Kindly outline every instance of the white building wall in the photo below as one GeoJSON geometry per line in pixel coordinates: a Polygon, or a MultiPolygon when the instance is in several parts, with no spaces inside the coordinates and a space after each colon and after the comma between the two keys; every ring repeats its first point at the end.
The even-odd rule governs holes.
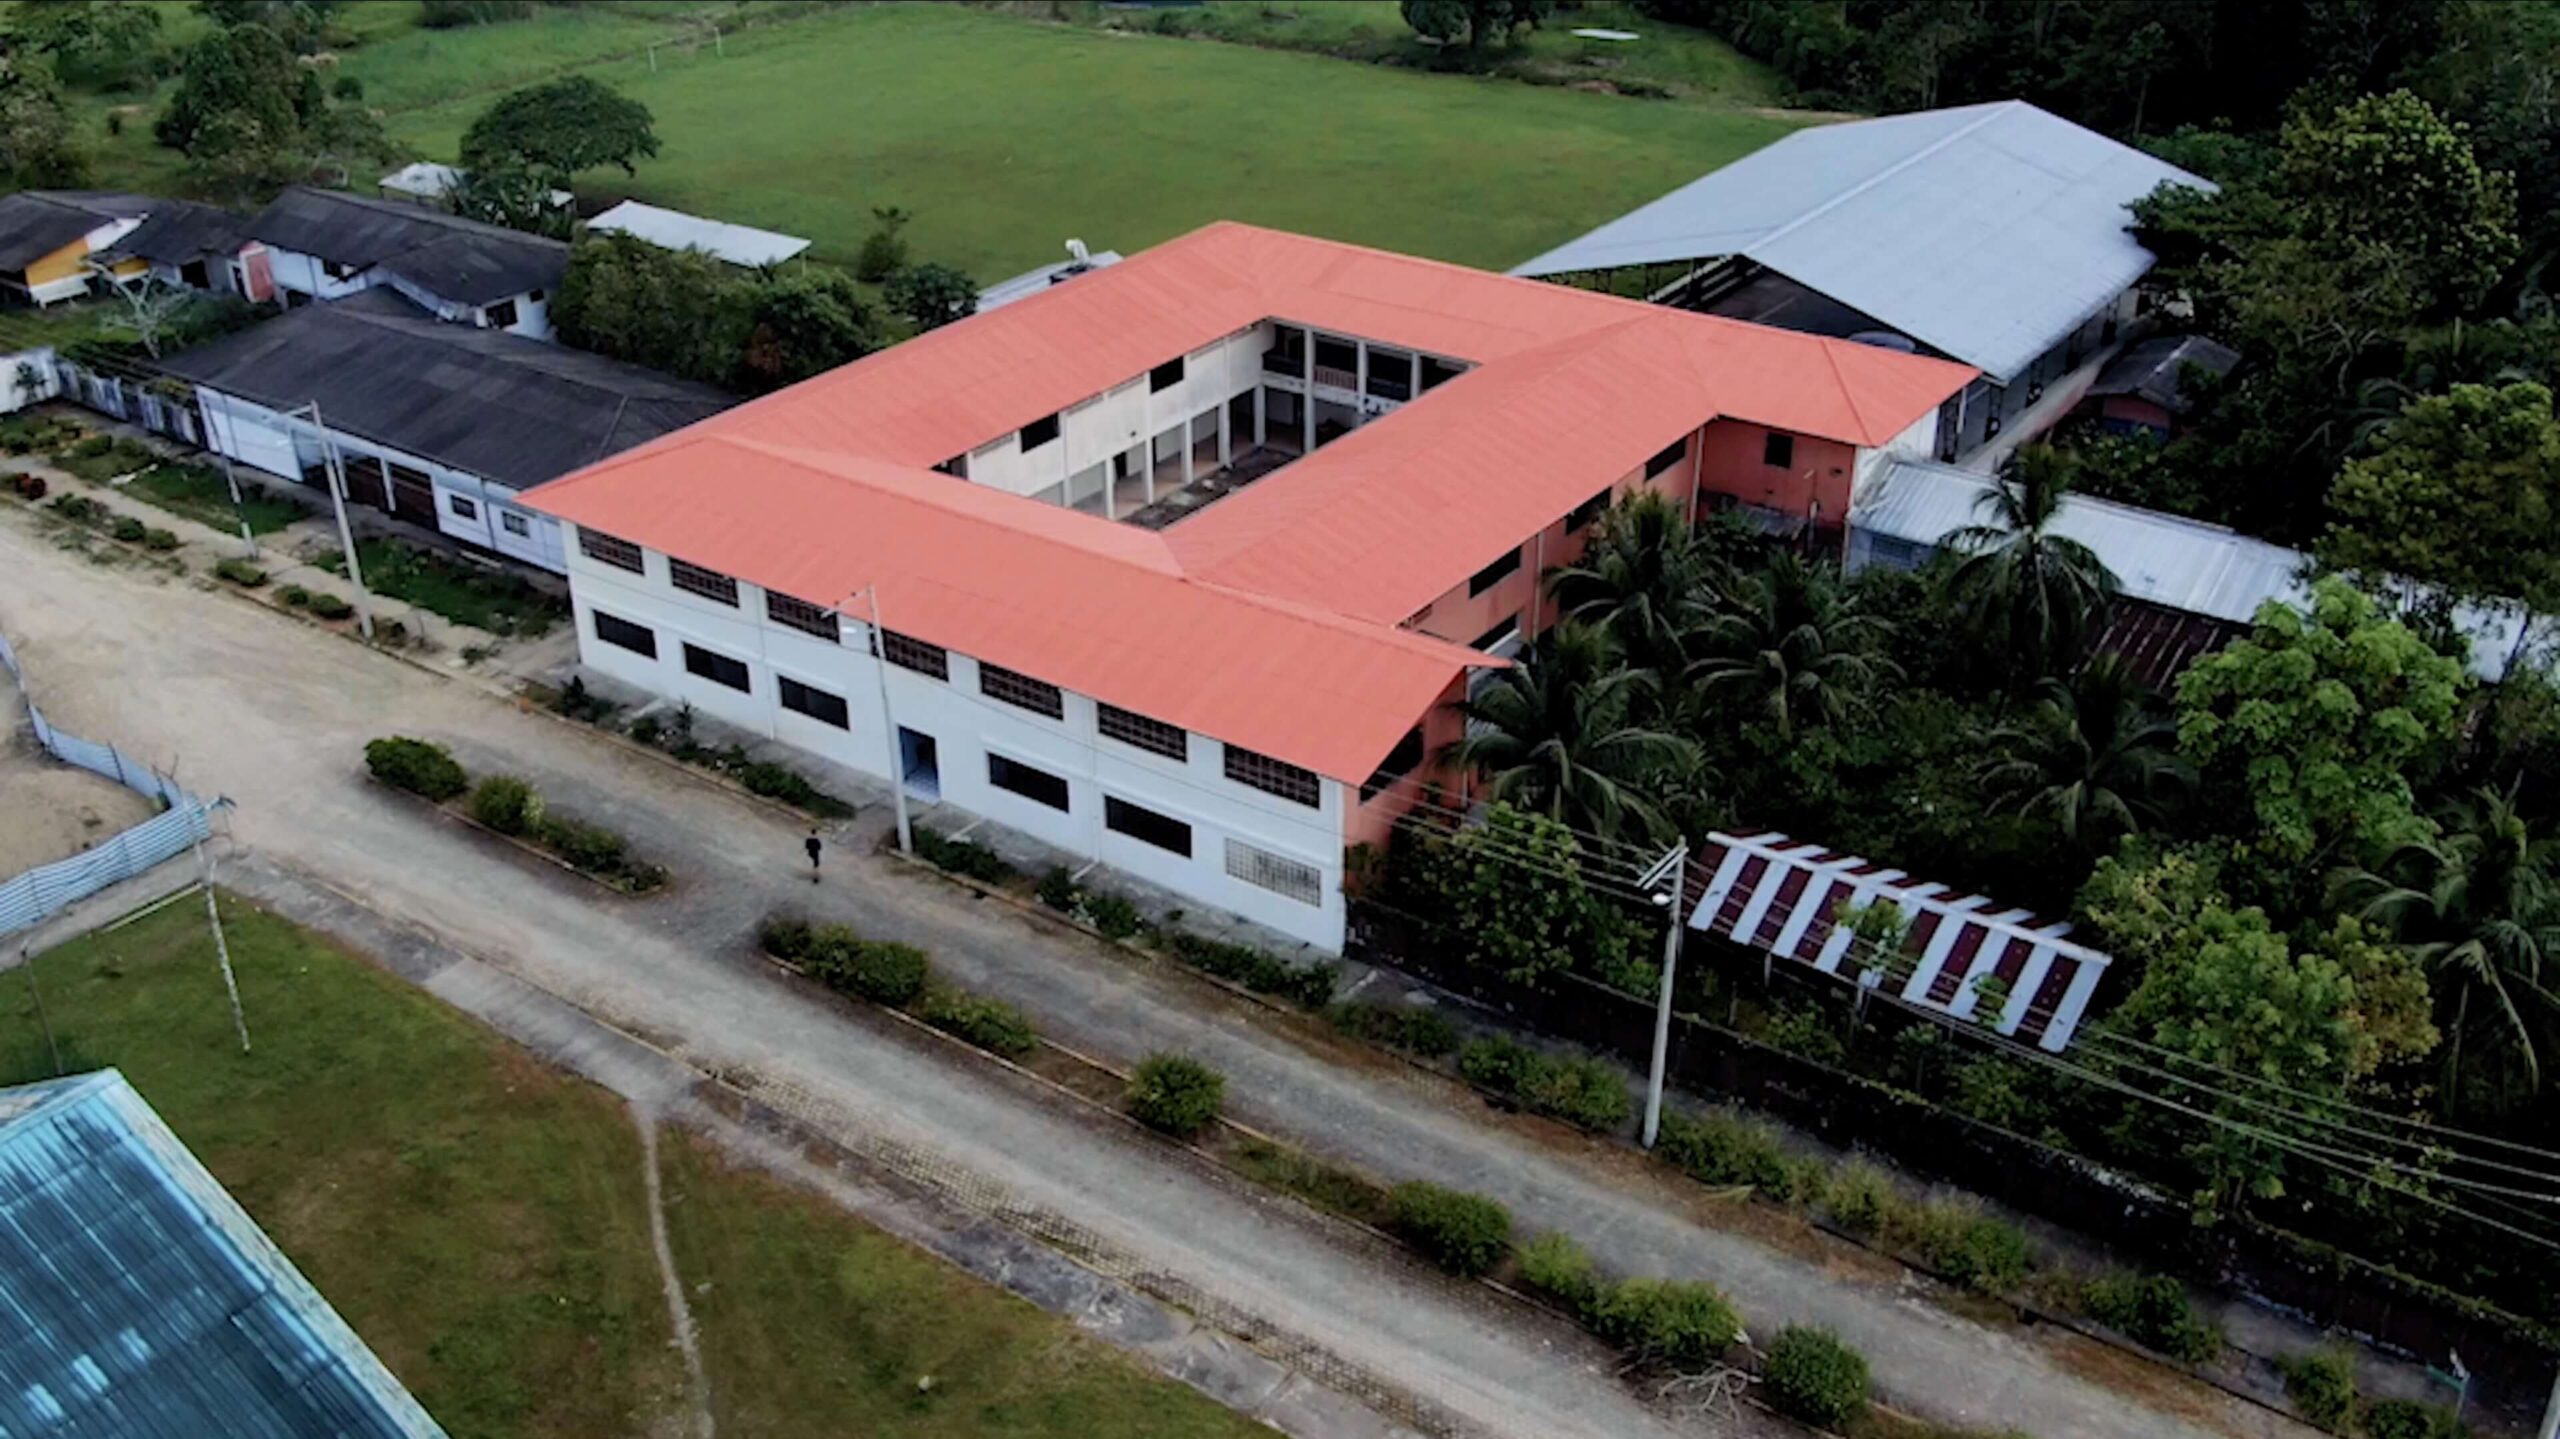
{"type": "MultiPolygon", "coordinates": [[[[1338,953],[1345,933],[1341,883],[1344,786],[1323,779],[1318,807],[1303,806],[1225,778],[1223,747],[1215,739],[1193,733],[1180,763],[1100,734],[1094,700],[1068,691],[1058,721],[983,695],[976,660],[954,652],[947,683],[895,665],[884,668],[896,725],[934,739],[942,800],[1072,854],[1096,858],[1132,876],[1338,953]],[[1232,839],[1307,865],[1319,874],[1319,902],[1311,905],[1229,876],[1226,849],[1232,839]],[[1186,858],[1104,827],[1106,794],[1192,825],[1192,854],[1186,858]],[[1071,808],[1062,812],[989,783],[988,755],[997,754],[1064,778],[1071,808]]],[[[645,551],[643,575],[597,562],[576,551],[573,527],[563,526],[582,663],[605,676],[686,703],[708,716],[887,780],[895,751],[881,713],[880,668],[870,657],[863,627],[848,620],[841,645],[767,620],[763,592],[742,580],[736,609],[671,586],[666,556],[645,551]],[[780,707],[780,674],[844,698],[851,728],[843,731],[780,707]],[[689,642],[746,664],[751,688],[744,693],[687,671],[683,648],[689,642]],[[598,609],[653,631],[658,654],[652,659],[598,639],[593,615],[598,609]]]]}
{"type": "Polygon", "coordinates": [[[1060,437],[1025,454],[1020,448],[1018,431],[998,436],[968,454],[967,477],[973,483],[1057,502],[1062,494],[1051,492],[1100,466],[1107,476],[1112,459],[1204,413],[1212,413],[1235,395],[1249,393],[1261,383],[1260,356],[1270,340],[1267,323],[1230,335],[1186,355],[1184,379],[1160,392],[1151,392],[1146,371],[1060,412],[1060,437]]]}
{"type": "Polygon", "coordinates": [[[323,300],[341,299],[383,282],[385,277],[378,268],[369,267],[343,278],[331,278],[318,257],[305,253],[269,245],[271,276],[280,289],[323,300]]]}
{"type": "Polygon", "coordinates": [[[1902,460],[1927,461],[1932,460],[1940,426],[1940,414],[1933,410],[1914,421],[1911,425],[1879,447],[1860,449],[1857,456],[1852,490],[1853,506],[1865,502],[1873,485],[1882,481],[1895,463],[1902,460]]]}

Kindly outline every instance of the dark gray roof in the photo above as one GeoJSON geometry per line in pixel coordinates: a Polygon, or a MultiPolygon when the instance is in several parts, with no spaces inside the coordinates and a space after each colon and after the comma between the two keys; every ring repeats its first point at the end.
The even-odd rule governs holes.
{"type": "Polygon", "coordinates": [[[2202,336],[2157,336],[2128,347],[2104,367],[2088,392],[2094,396],[2131,395],[2146,399],[2172,414],[2185,414],[2190,400],[2181,390],[2181,376],[2190,364],[2217,378],[2228,374],[2240,360],[2237,351],[2202,336]]]}
{"type": "Polygon", "coordinates": [[[263,242],[357,269],[379,265],[440,297],[467,304],[484,304],[536,289],[556,289],[566,267],[570,248],[564,243],[466,219],[417,205],[296,186],[283,192],[249,224],[252,235],[263,242]]]}
{"type": "Polygon", "coordinates": [[[115,1070],[0,1090],[0,1308],[12,1321],[0,1339],[0,1434],[73,1436],[328,1435],[356,1439],[443,1439],[443,1431],[115,1070]]]}
{"type": "Polygon", "coordinates": [[[218,207],[189,201],[171,200],[159,202],[142,224],[107,248],[102,258],[115,259],[133,257],[176,266],[210,255],[233,255],[249,238],[247,218],[218,207]]]}
{"type": "Polygon", "coordinates": [[[17,271],[77,240],[104,222],[146,213],[156,202],[147,197],[107,191],[19,191],[0,198],[0,271],[17,271]]]}
{"type": "Polygon", "coordinates": [[[377,287],[332,304],[308,306],[166,359],[159,366],[173,375],[273,408],[318,401],[328,426],[509,486],[528,488],[716,413],[737,401],[719,390],[570,348],[432,319],[386,288],[377,287]]]}

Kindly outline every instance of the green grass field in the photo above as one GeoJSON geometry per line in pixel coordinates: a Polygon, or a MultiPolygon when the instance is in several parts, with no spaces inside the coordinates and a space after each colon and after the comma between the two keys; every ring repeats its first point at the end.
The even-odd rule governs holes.
{"type": "MultiPolygon", "coordinates": [[[[36,961],[46,1008],[72,1068],[115,1064],[453,1435],[601,1439],[658,1432],[685,1390],[648,1232],[642,1145],[626,1108],[611,1094],[552,1070],[426,995],[312,934],[226,896],[225,919],[255,1049],[238,1053],[199,899],[45,953],[36,961]]],[[[1266,1432],[1046,1315],[764,1175],[737,1170],[684,1134],[668,1133],[660,1147],[679,1273],[692,1296],[723,1432],[809,1439],[855,1434],[954,1439],[1178,1435],[1230,1439],[1266,1432]]],[[[54,1072],[19,973],[0,987],[0,1084],[54,1072]]]]}
{"type": "MultiPolygon", "coordinates": [[[[884,204],[910,209],[913,255],[953,262],[985,281],[1060,257],[1067,237],[1129,252],[1225,217],[1495,267],[1511,264],[1786,133],[1790,121],[1734,108],[1622,98],[1504,80],[1433,74],[1303,54],[1107,31],[948,6],[891,5],[833,10],[733,36],[723,58],[662,56],[658,74],[636,59],[598,63],[587,70],[650,105],[665,149],[630,179],[615,170],[581,176],[582,200],[619,193],[813,238],[817,258],[847,260],[884,204]]],[[[449,156],[485,100],[478,96],[392,115],[392,134],[431,156],[449,156]]]]}

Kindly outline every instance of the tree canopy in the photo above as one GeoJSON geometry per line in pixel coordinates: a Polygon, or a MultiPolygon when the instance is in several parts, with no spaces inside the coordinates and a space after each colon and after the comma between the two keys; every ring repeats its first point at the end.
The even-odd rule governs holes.
{"type": "Polygon", "coordinates": [[[1470,50],[1481,50],[1490,40],[1507,40],[1516,30],[1531,27],[1548,17],[1554,9],[1553,0],[1401,0],[1401,16],[1416,33],[1446,43],[1463,40],[1470,50]]]}
{"type": "Polygon", "coordinates": [[[88,157],[74,138],[70,119],[58,87],[44,68],[17,55],[0,55],[0,183],[20,188],[71,186],[88,178],[88,157]]]}
{"type": "Polygon", "coordinates": [[[460,161],[469,169],[517,163],[559,185],[581,171],[609,164],[634,174],[636,160],[655,156],[660,149],[648,107],[585,75],[573,75],[508,93],[472,122],[461,140],[460,161]]]}
{"type": "Polygon", "coordinates": [[[978,287],[972,278],[953,266],[930,262],[897,270],[883,287],[883,301],[919,334],[974,314],[978,305],[978,287]]]}
{"type": "Polygon", "coordinates": [[[2329,563],[2378,578],[2396,575],[2446,588],[2465,597],[2520,599],[2539,611],[2560,611],[2560,420],[2555,420],[2552,392],[2537,382],[2498,386],[2464,384],[2411,402],[2383,432],[2374,453],[2348,463],[2331,495],[2332,523],[2319,551],[2329,563]]]}
{"type": "Polygon", "coordinates": [[[56,74],[69,83],[101,89],[132,89],[151,80],[162,36],[160,11],[148,5],[93,4],[85,0],[18,0],[9,7],[4,24],[10,48],[47,56],[56,74]]]}

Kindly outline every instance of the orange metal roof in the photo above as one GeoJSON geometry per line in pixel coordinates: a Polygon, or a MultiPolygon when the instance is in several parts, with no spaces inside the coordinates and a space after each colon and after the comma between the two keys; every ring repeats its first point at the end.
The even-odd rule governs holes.
{"type": "Polygon", "coordinates": [[[1861,445],[1881,444],[1929,412],[1974,374],[1967,367],[1248,226],[1221,222],[997,311],[949,326],[692,426],[532,492],[535,508],[818,603],[876,582],[889,627],[1349,781],[1363,779],[1465,667],[1486,657],[1393,627],[1684,433],[1722,416],[1861,445]],[[972,485],[928,468],[1266,318],[1471,362],[1471,371],[1159,534],[972,485]]]}

